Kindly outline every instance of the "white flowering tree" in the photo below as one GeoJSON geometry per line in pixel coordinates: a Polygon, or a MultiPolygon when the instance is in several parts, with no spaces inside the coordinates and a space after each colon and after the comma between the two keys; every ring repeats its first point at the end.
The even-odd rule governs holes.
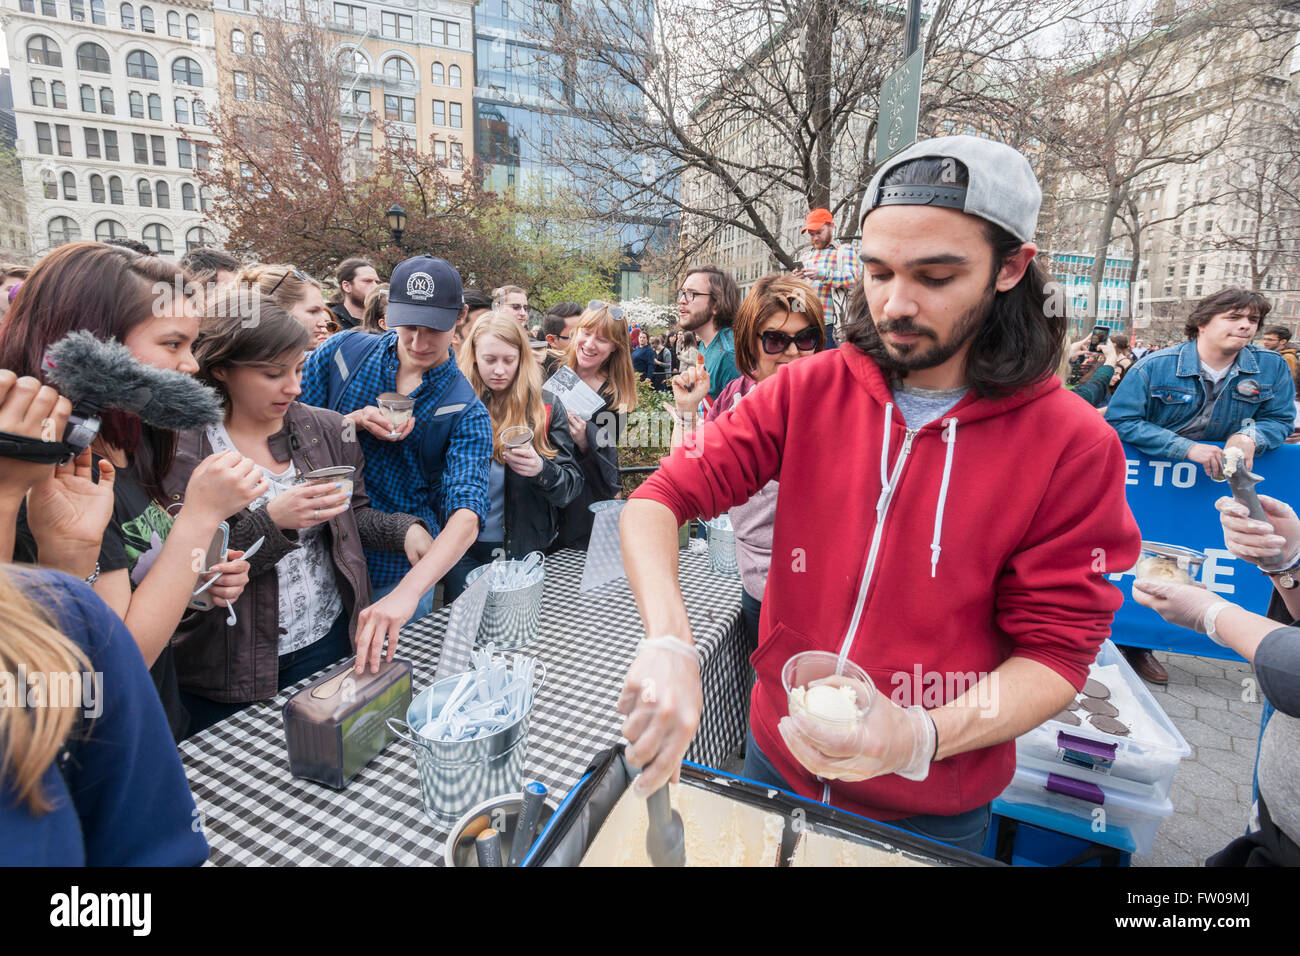
{"type": "Polygon", "coordinates": [[[667,332],[674,311],[672,307],[655,303],[645,296],[632,299],[622,301],[618,304],[624,311],[629,327],[636,326],[653,333],[667,332]]]}

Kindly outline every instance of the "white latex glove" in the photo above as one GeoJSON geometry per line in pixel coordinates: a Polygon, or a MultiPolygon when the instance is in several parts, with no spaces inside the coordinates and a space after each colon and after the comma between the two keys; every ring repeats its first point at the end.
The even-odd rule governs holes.
{"type": "Polygon", "coordinates": [[[874,695],[872,706],[865,717],[847,726],[833,725],[802,712],[795,712],[779,721],[778,729],[791,753],[807,770],[823,778],[855,782],[890,773],[918,782],[927,778],[936,741],[935,728],[931,719],[920,706],[902,708],[861,682],[845,676],[832,676],[811,683],[853,687],[860,701],[874,695]]]}
{"type": "Polygon", "coordinates": [[[628,763],[643,769],[632,785],[637,797],[646,798],[668,782],[678,782],[681,763],[698,727],[702,708],[702,693],[698,652],[693,644],[675,637],[667,636],[643,641],[627,673],[617,709],[625,718],[621,733],[630,741],[624,755],[628,763]]]}
{"type": "MultiPolygon", "coordinates": [[[[1141,605],[1155,610],[1166,622],[1205,634],[1208,630],[1207,615],[1217,607],[1226,607],[1230,604],[1198,584],[1189,585],[1148,579],[1139,579],[1134,582],[1132,593],[1134,600],[1141,605]]],[[[1224,644],[1215,634],[1210,636],[1218,643],[1224,644]]]]}
{"type": "Polygon", "coordinates": [[[1231,497],[1222,497],[1215,501],[1215,508],[1220,512],[1226,549],[1236,557],[1257,565],[1271,559],[1281,550],[1288,560],[1280,567],[1286,567],[1300,555],[1300,519],[1289,505],[1271,497],[1260,495],[1258,500],[1269,518],[1268,523],[1251,519],[1247,507],[1231,497]]]}

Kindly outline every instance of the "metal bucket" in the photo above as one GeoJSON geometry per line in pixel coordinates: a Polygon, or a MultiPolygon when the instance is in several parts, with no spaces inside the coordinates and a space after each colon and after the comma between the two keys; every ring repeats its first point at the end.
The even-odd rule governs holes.
{"type": "Polygon", "coordinates": [[[709,559],[712,569],[720,574],[739,575],[735,546],[735,534],[726,513],[717,518],[706,521],[709,559]],[[724,518],[728,519],[723,523],[724,518]]]}
{"type": "MultiPolygon", "coordinates": [[[[521,793],[510,793],[481,802],[469,810],[453,825],[450,836],[444,847],[444,864],[450,867],[478,867],[477,854],[473,839],[484,826],[491,826],[499,832],[503,859],[510,859],[515,831],[522,805],[521,793]]],[[[539,837],[558,807],[549,795],[542,806],[534,839],[539,837]]]]}
{"type": "MultiPolygon", "coordinates": [[[[432,696],[432,712],[438,714],[462,676],[456,675],[434,683],[416,696],[408,708],[405,721],[389,718],[385,721],[392,732],[415,747],[422,802],[427,816],[440,827],[449,827],[475,805],[495,795],[521,791],[531,709],[514,723],[482,739],[463,741],[441,742],[428,739],[418,733],[428,709],[428,696],[432,696]]],[[[545,668],[540,660],[536,662],[540,672],[534,691],[533,703],[545,682],[545,668]]]]}
{"type": "MultiPolygon", "coordinates": [[[[502,590],[490,587],[480,622],[476,640],[476,647],[492,643],[498,651],[519,649],[531,643],[537,636],[545,581],[544,556],[541,563],[543,574],[539,581],[521,588],[502,590]]],[[[475,569],[466,577],[466,588],[473,584],[476,579],[494,566],[489,564],[475,569]]]]}

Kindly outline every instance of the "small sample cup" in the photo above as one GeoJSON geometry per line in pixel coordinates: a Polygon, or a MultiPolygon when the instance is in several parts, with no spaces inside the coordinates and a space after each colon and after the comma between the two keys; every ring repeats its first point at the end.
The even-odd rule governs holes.
{"type": "Polygon", "coordinates": [[[824,651],[808,651],[796,654],[787,660],[782,670],[782,682],[786,692],[790,713],[801,712],[830,726],[839,727],[848,727],[865,717],[870,710],[877,692],[871,679],[863,669],[852,661],[846,660],[838,675],[859,682],[868,689],[867,699],[862,701],[860,693],[855,703],[856,711],[852,717],[838,718],[810,712],[800,701],[806,699],[807,693],[815,682],[837,676],[838,655],[824,651]]]}
{"type": "Polygon", "coordinates": [[[384,393],[376,398],[376,405],[389,423],[391,427],[389,438],[396,438],[401,427],[413,416],[413,401],[410,397],[397,393],[384,393]]]}
{"type": "Polygon", "coordinates": [[[299,477],[296,483],[309,485],[329,483],[341,483],[342,489],[350,498],[353,493],[354,484],[353,475],[355,471],[355,466],[332,466],[311,471],[299,477]]]}
{"type": "Polygon", "coordinates": [[[503,428],[499,434],[502,444],[507,448],[519,448],[532,444],[534,433],[529,427],[516,425],[503,428]]]}

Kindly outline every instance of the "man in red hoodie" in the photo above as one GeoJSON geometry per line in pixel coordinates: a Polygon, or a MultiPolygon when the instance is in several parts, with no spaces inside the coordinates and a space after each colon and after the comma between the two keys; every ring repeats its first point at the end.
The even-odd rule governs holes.
{"type": "Polygon", "coordinates": [[[716,516],[779,477],[771,566],[762,608],[745,775],[969,849],[981,848],[992,801],[1008,784],[1015,769],[1014,739],[1065,708],[1081,685],[1123,597],[1104,575],[1133,567],[1141,535],[1124,500],[1124,455],[1114,431],[1053,375],[1065,335],[1064,311],[1053,308],[1032,240],[1042,193],[1026,158],[1005,144],[963,135],[922,141],[883,164],[868,189],[861,252],[865,270],[849,310],[845,345],[783,368],[732,410],[700,431],[691,456],[679,450],[633,496],[622,516],[623,562],[648,635],[628,672],[620,703],[630,763],[644,768],[635,788],[645,795],[676,776],[702,709],[698,659],[677,579],[677,529],[689,516],[716,516]],[[780,673],[792,654],[820,649],[863,667],[876,688],[870,712],[846,730],[789,709],[780,673]]]}

